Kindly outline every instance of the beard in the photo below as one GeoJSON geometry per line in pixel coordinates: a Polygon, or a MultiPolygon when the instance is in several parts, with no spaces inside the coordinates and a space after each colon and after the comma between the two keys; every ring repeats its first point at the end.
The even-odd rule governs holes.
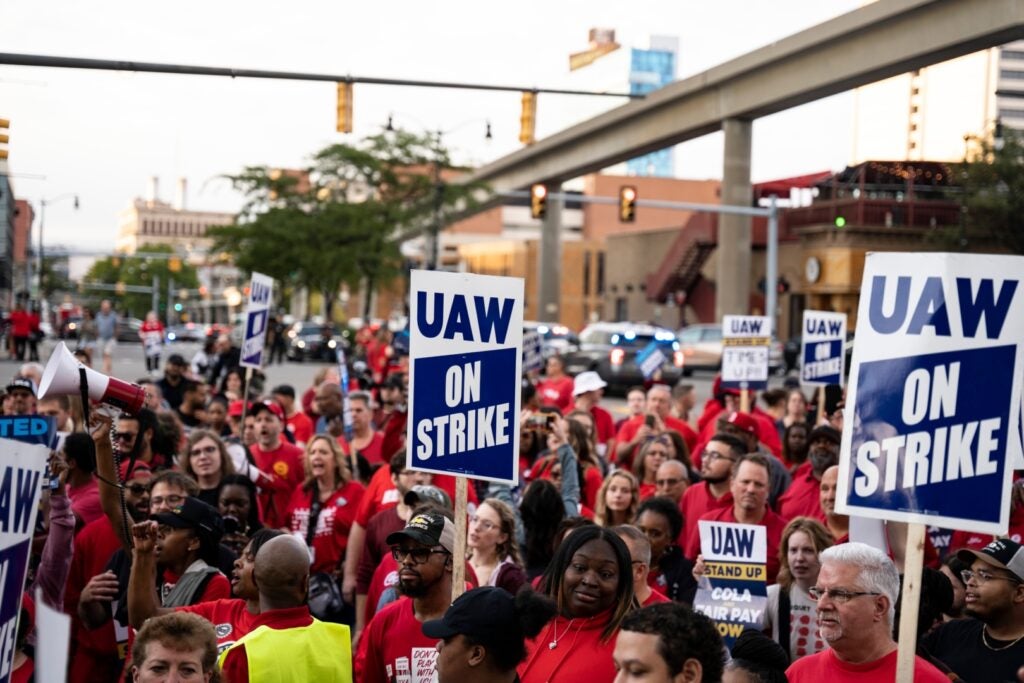
{"type": "Polygon", "coordinates": [[[709,484],[720,484],[725,482],[729,480],[731,476],[731,472],[727,472],[721,476],[715,477],[707,476],[703,476],[703,481],[709,484]]]}
{"type": "Polygon", "coordinates": [[[406,596],[412,598],[422,598],[428,594],[430,586],[426,585],[417,579],[416,581],[407,582],[400,579],[396,587],[400,595],[406,596]]]}

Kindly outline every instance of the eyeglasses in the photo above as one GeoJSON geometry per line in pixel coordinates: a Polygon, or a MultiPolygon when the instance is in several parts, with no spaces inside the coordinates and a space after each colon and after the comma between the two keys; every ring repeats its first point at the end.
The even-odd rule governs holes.
{"type": "Polygon", "coordinates": [[[666,479],[655,479],[656,486],[674,486],[685,480],[681,478],[668,478],[666,479]]]}
{"type": "Polygon", "coordinates": [[[993,580],[1004,580],[1019,584],[1021,581],[1015,577],[996,575],[984,570],[961,570],[960,575],[965,585],[975,578],[978,584],[983,584],[993,580]]]}
{"type": "Polygon", "coordinates": [[[706,450],[701,454],[701,458],[713,461],[722,460],[734,463],[736,462],[736,459],[720,453],[714,451],[706,450]]]}
{"type": "Polygon", "coordinates": [[[124,487],[134,495],[139,496],[145,493],[150,489],[144,484],[134,484],[124,487]]]}
{"type": "Polygon", "coordinates": [[[447,550],[426,548],[421,547],[417,548],[405,549],[394,545],[391,549],[392,558],[397,562],[402,563],[408,556],[417,565],[426,563],[432,554],[449,554],[447,550]]]}
{"type": "Polygon", "coordinates": [[[211,445],[205,447],[192,449],[190,452],[190,456],[195,457],[204,454],[211,455],[219,452],[219,448],[215,445],[211,445]]]}
{"type": "Polygon", "coordinates": [[[477,525],[481,529],[486,532],[497,528],[499,526],[487,520],[482,519],[475,515],[470,518],[470,522],[477,525]]]}
{"type": "Polygon", "coordinates": [[[165,503],[170,507],[174,507],[182,504],[185,500],[185,496],[179,495],[170,495],[165,497],[155,497],[151,499],[151,505],[154,507],[158,507],[165,503]]]}
{"type": "Polygon", "coordinates": [[[869,595],[876,596],[882,594],[878,592],[862,591],[851,591],[840,589],[825,589],[817,587],[812,587],[807,590],[811,598],[816,601],[828,596],[835,602],[839,604],[844,604],[856,597],[869,595]]]}
{"type": "Polygon", "coordinates": [[[132,441],[137,437],[137,433],[128,431],[119,431],[113,436],[114,440],[127,442],[132,441]]]}

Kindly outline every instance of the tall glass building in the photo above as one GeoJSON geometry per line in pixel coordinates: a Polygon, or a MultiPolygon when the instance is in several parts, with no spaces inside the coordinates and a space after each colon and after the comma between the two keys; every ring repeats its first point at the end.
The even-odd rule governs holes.
{"type": "MultiPolygon", "coordinates": [[[[676,66],[676,51],[672,45],[659,45],[657,42],[675,42],[663,38],[659,41],[653,36],[651,49],[631,49],[629,84],[631,94],[644,95],[665,86],[675,80],[676,66]]],[[[667,148],[626,161],[628,175],[664,177],[672,177],[674,173],[674,160],[672,148],[667,148]]]]}

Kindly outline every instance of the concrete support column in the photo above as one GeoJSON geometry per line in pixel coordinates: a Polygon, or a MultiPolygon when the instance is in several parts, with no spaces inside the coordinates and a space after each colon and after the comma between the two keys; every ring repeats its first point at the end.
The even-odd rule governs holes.
{"type": "MultiPolygon", "coordinates": [[[[718,235],[716,281],[716,319],[720,321],[724,314],[747,314],[751,279],[751,217],[726,214],[720,214],[718,220],[718,235]]],[[[721,204],[726,205],[750,206],[752,202],[752,188],[750,176],[752,128],[752,121],[734,119],[723,121],[724,141],[724,160],[721,204]]]]}
{"type": "Polygon", "coordinates": [[[560,322],[560,280],[561,258],[561,219],[562,201],[550,195],[562,192],[558,183],[547,185],[548,193],[547,207],[541,230],[538,259],[537,316],[538,321],[547,322],[560,322]]]}

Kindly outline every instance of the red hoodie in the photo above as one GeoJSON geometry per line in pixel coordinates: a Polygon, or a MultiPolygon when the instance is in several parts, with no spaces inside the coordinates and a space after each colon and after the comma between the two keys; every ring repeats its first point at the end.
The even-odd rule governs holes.
{"type": "Polygon", "coordinates": [[[616,677],[613,655],[616,634],[602,642],[601,635],[611,616],[611,609],[588,619],[568,619],[560,615],[549,622],[537,637],[527,641],[527,657],[517,668],[522,683],[577,683],[611,683],[616,677]],[[553,649],[550,645],[557,637],[557,645],[553,649]]]}

